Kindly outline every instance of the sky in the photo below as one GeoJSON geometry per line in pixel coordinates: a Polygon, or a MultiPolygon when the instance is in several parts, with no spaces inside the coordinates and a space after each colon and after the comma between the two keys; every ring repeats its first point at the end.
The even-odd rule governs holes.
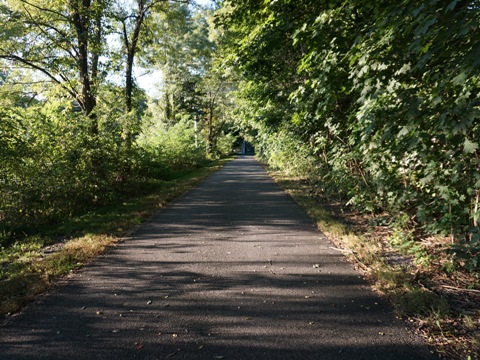
{"type": "Polygon", "coordinates": [[[200,5],[209,5],[213,2],[210,0],[196,0],[196,2],[200,5]]]}
{"type": "Polygon", "coordinates": [[[153,98],[159,98],[162,79],[162,72],[159,70],[148,71],[145,69],[139,69],[137,66],[134,71],[134,75],[139,87],[146,91],[149,96],[153,98]]]}

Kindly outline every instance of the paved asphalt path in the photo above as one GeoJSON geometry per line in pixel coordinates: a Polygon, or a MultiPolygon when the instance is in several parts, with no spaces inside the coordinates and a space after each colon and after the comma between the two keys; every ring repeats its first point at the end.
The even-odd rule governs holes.
{"type": "Polygon", "coordinates": [[[153,218],[130,238],[109,251],[92,264],[75,275],[51,294],[42,298],[0,327],[0,359],[240,359],[435,359],[420,341],[405,329],[405,325],[395,317],[386,303],[377,297],[323,235],[316,230],[311,220],[269,177],[252,157],[239,157],[153,218]]]}

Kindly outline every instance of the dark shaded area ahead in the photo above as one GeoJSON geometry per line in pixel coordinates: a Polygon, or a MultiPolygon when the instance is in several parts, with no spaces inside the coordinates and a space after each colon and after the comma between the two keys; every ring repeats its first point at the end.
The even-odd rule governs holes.
{"type": "Polygon", "coordinates": [[[379,299],[317,230],[306,215],[268,176],[260,165],[251,157],[240,157],[173,204],[140,229],[135,236],[112,250],[75,276],[53,294],[46,297],[0,328],[0,359],[9,359],[309,359],[430,359],[434,358],[420,341],[407,331],[401,321],[395,319],[389,307],[379,299]]]}

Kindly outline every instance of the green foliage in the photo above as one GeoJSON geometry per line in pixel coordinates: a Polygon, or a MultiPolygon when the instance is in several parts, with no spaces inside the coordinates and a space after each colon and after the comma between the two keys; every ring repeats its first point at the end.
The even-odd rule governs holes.
{"type": "Polygon", "coordinates": [[[117,169],[115,154],[116,145],[106,136],[92,138],[88,127],[84,121],[68,107],[62,109],[62,104],[57,104],[56,110],[48,106],[37,108],[4,110],[2,128],[2,140],[7,146],[2,146],[0,190],[1,194],[0,207],[2,233],[7,236],[13,236],[20,231],[24,231],[23,226],[35,226],[41,223],[59,221],[64,217],[93,205],[109,202],[113,196],[113,186],[117,169]]]}
{"type": "Polygon", "coordinates": [[[286,131],[280,131],[269,135],[265,140],[262,154],[271,166],[276,169],[281,169],[292,175],[306,175],[314,166],[314,162],[315,160],[311,154],[308,146],[299,142],[296,138],[292,136],[286,131]]]}
{"type": "Polygon", "coordinates": [[[163,103],[160,107],[160,114],[155,115],[161,122],[169,126],[173,126],[178,122],[189,120],[197,124],[198,135],[205,143],[203,148],[208,158],[217,158],[225,153],[225,146],[231,153],[231,148],[236,139],[227,135],[232,132],[230,125],[229,112],[233,104],[229,101],[228,94],[232,86],[225,70],[220,66],[215,66],[218,61],[217,45],[211,21],[212,11],[208,9],[200,9],[190,14],[187,4],[179,4],[176,11],[162,22],[156,25],[155,30],[158,34],[159,42],[156,47],[160,58],[160,67],[164,76],[163,103]],[[232,140],[231,144],[224,144],[228,139],[232,140]],[[167,44],[169,46],[162,46],[158,50],[158,45],[167,44]]]}
{"type": "Polygon", "coordinates": [[[117,9],[119,3],[100,0],[79,2],[8,0],[0,5],[0,18],[6,25],[0,31],[0,174],[0,245],[7,247],[46,225],[54,225],[96,207],[115,203],[129,194],[129,187],[151,180],[168,179],[176,173],[205,165],[207,156],[218,157],[228,154],[235,140],[227,125],[229,104],[225,96],[224,76],[218,71],[212,71],[215,45],[209,38],[208,13],[192,13],[186,3],[145,1],[135,2],[139,7],[117,9]],[[127,79],[125,86],[109,83],[120,75],[129,76],[135,58],[144,65],[164,67],[167,76],[163,100],[149,102],[145,93],[137,87],[133,78],[127,79]],[[104,41],[119,35],[128,54],[126,68],[124,56],[104,41]],[[153,43],[158,34],[158,45],[153,43]]]}
{"type": "MultiPolygon", "coordinates": [[[[0,16],[3,23],[10,24],[0,30],[0,59],[4,59],[19,68],[32,70],[36,72],[37,78],[44,79],[60,86],[66,94],[76,101],[86,115],[90,114],[96,107],[96,88],[98,84],[104,67],[101,61],[101,57],[105,52],[104,46],[106,1],[71,2],[36,0],[29,1],[21,0],[7,0],[2,3],[0,16]]],[[[96,132],[96,124],[91,116],[92,127],[91,131],[96,132]]]]}
{"type": "Polygon", "coordinates": [[[415,229],[407,214],[402,214],[397,216],[392,227],[392,233],[390,239],[390,244],[395,248],[400,251],[400,253],[407,255],[411,255],[416,261],[419,264],[426,266],[430,264],[431,260],[430,256],[424,246],[416,241],[414,233],[415,229]]]}
{"type": "Polygon", "coordinates": [[[398,308],[402,310],[402,315],[407,316],[417,316],[419,315],[431,317],[435,319],[441,319],[448,315],[450,310],[447,300],[440,297],[433,293],[422,289],[415,288],[410,291],[406,292],[398,298],[398,308]]]}
{"type": "MultiPolygon", "coordinates": [[[[477,242],[470,240],[469,229],[478,222],[480,180],[478,142],[480,135],[480,60],[480,15],[478,2],[432,0],[419,4],[415,2],[309,1],[258,2],[244,0],[227,2],[217,14],[217,22],[225,31],[224,49],[226,62],[242,79],[237,95],[242,126],[255,132],[255,146],[272,165],[291,171],[292,166],[318,184],[318,190],[329,196],[335,196],[365,211],[387,210],[393,213],[406,213],[424,231],[452,236],[458,240],[455,249],[459,256],[475,258],[477,242]]],[[[417,246],[399,233],[404,248],[417,246]]]]}
{"type": "Polygon", "coordinates": [[[469,234],[463,239],[454,245],[452,249],[452,253],[454,257],[454,261],[457,266],[460,266],[471,272],[480,272],[480,231],[479,226],[471,229],[469,234]]]}
{"type": "Polygon", "coordinates": [[[162,123],[151,124],[143,130],[138,142],[145,153],[146,157],[152,160],[150,167],[155,163],[154,167],[158,168],[165,173],[175,170],[197,167],[206,162],[205,153],[205,145],[197,136],[197,145],[195,142],[196,135],[194,122],[187,118],[170,127],[162,123]]]}

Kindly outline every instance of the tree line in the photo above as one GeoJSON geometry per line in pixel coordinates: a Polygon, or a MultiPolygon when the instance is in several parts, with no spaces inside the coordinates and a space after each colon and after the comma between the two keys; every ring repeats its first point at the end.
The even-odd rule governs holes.
{"type": "Polygon", "coordinates": [[[224,74],[213,70],[217,49],[211,18],[213,10],[186,0],[5,0],[0,5],[0,193],[0,246],[6,246],[39,226],[58,223],[69,217],[95,207],[112,203],[128,195],[132,187],[140,187],[151,179],[168,179],[172,173],[200,166],[209,160],[230,153],[235,138],[229,129],[227,114],[230,108],[223,95],[230,88],[224,74]],[[137,85],[135,69],[163,74],[157,81],[163,82],[160,98],[150,96],[137,85]]]}
{"type": "Polygon", "coordinates": [[[472,271],[480,270],[480,155],[479,151],[480,131],[480,2],[476,0],[382,1],[367,2],[356,0],[287,0],[279,1],[225,0],[216,14],[217,27],[222,30],[223,66],[236,74],[238,85],[236,92],[236,117],[262,157],[273,166],[308,178],[320,194],[371,213],[387,211],[406,226],[427,233],[451,237],[453,258],[456,264],[472,271]]]}
{"type": "Polygon", "coordinates": [[[479,154],[480,82],[480,2],[476,0],[383,1],[367,2],[356,0],[222,0],[204,9],[187,0],[4,0],[0,5],[0,112],[0,241],[7,243],[30,227],[60,221],[65,217],[121,198],[133,183],[153,178],[167,178],[172,171],[198,166],[210,159],[229,152],[239,135],[255,145],[257,153],[271,165],[306,178],[320,195],[374,214],[389,212],[393,220],[415,231],[452,237],[451,253],[456,264],[474,272],[480,268],[480,158],[479,154]],[[134,69],[162,70],[160,97],[150,98],[136,83],[134,69]]]}

